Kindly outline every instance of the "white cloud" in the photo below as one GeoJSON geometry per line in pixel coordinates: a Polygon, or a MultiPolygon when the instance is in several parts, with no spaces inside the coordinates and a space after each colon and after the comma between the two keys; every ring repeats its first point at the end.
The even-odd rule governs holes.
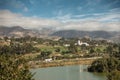
{"type": "Polygon", "coordinates": [[[81,5],[80,7],[79,5],[77,8],[78,11],[81,11],[82,9],[81,5]]]}
{"type": "Polygon", "coordinates": [[[94,6],[101,2],[101,0],[86,0],[87,2],[87,4],[85,5],[90,6],[94,6]]]}
{"type": "Polygon", "coordinates": [[[28,8],[26,7],[24,7],[24,11],[27,12],[28,12],[28,8]]]}
{"type": "Polygon", "coordinates": [[[110,12],[119,12],[120,10],[120,8],[113,8],[115,9],[111,9],[110,12]]]}
{"type": "Polygon", "coordinates": [[[111,22],[116,21],[120,22],[120,12],[111,12],[107,13],[100,13],[88,14],[76,15],[68,14],[61,16],[57,16],[56,19],[61,20],[64,22],[68,22],[73,21],[73,22],[84,21],[92,21],[105,22],[111,22]]]}
{"type": "Polygon", "coordinates": [[[9,0],[11,1],[5,3],[8,3],[8,7],[9,6],[16,9],[21,9],[26,12],[28,11],[28,8],[26,6],[22,1],[18,0],[9,0]]]}
{"type": "Polygon", "coordinates": [[[25,6],[25,4],[20,1],[16,0],[12,0],[8,2],[11,7],[16,8],[24,8],[25,6]]]}
{"type": "Polygon", "coordinates": [[[34,4],[34,0],[30,0],[28,1],[32,4],[34,4]]]}
{"type": "Polygon", "coordinates": [[[63,11],[61,10],[59,10],[59,11],[55,13],[59,16],[63,15],[63,11]]]}
{"type": "Polygon", "coordinates": [[[63,22],[68,22],[66,21],[70,20],[72,15],[71,14],[68,14],[64,15],[60,15],[54,18],[56,19],[63,22]]]}
{"type": "Polygon", "coordinates": [[[94,17],[81,18],[85,16],[86,15],[79,15],[74,16],[70,14],[68,14],[54,18],[55,19],[47,19],[35,17],[34,16],[32,17],[26,17],[20,14],[11,12],[12,11],[6,10],[0,10],[0,25],[9,26],[21,26],[25,28],[35,28],[39,29],[37,28],[49,27],[53,27],[55,29],[59,30],[63,29],[67,29],[84,30],[90,30],[88,31],[94,30],[98,30],[115,31],[120,31],[119,24],[120,26],[120,22],[118,21],[114,21],[115,17],[116,18],[120,19],[119,14],[113,14],[113,13],[101,15],[97,14],[96,13],[94,17]]]}
{"type": "Polygon", "coordinates": [[[11,26],[15,26],[19,25],[20,26],[33,28],[32,27],[34,28],[37,27],[52,26],[55,26],[59,24],[56,20],[52,20],[39,18],[33,17],[26,17],[19,14],[16,14],[11,12],[7,10],[4,10],[0,11],[0,25],[11,26]]]}
{"type": "Polygon", "coordinates": [[[100,30],[113,31],[120,31],[119,24],[120,26],[120,23],[118,22],[109,22],[107,23],[106,21],[106,23],[95,21],[84,21],[80,22],[69,22],[63,25],[62,28],[65,29],[69,29],[82,30],[86,30],[90,31],[95,30],[100,30]]]}
{"type": "Polygon", "coordinates": [[[111,21],[118,20],[119,22],[120,18],[120,13],[111,13],[103,15],[102,15],[99,17],[98,18],[99,21],[111,21]]]}

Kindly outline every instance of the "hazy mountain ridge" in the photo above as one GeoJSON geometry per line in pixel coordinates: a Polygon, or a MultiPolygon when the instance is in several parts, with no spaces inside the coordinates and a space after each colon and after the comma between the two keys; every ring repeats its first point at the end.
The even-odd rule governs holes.
{"type": "Polygon", "coordinates": [[[8,27],[4,26],[0,26],[0,35],[1,37],[5,36],[12,37],[12,36],[17,37],[32,36],[39,36],[39,32],[34,31],[29,29],[25,29],[19,26],[8,27]]]}
{"type": "Polygon", "coordinates": [[[113,38],[118,39],[120,38],[120,32],[112,31],[85,31],[71,30],[60,30],[62,31],[58,31],[50,35],[53,36],[57,36],[67,38],[76,38],[74,37],[81,38],[87,36],[91,37],[92,38],[97,38],[110,39],[115,39],[113,38]]]}
{"type": "Polygon", "coordinates": [[[54,28],[39,28],[41,29],[37,28],[31,29],[26,29],[20,26],[6,27],[8,26],[0,26],[0,37],[5,37],[3,36],[12,37],[23,37],[27,36],[36,37],[42,37],[40,38],[48,37],[48,35],[54,33],[52,32],[56,32],[52,29],[54,28]]]}
{"type": "Polygon", "coordinates": [[[120,32],[112,31],[87,31],[71,30],[64,30],[56,31],[51,28],[50,30],[49,28],[47,29],[45,28],[44,30],[44,28],[40,30],[30,29],[25,29],[19,26],[8,27],[4,26],[0,26],[0,37],[8,36],[9,37],[13,37],[11,36],[18,37],[22,37],[29,36],[34,37],[34,36],[43,38],[46,37],[55,36],[67,38],[81,38],[87,36],[91,37],[89,38],[100,39],[107,39],[112,40],[116,42],[120,42],[120,32]]]}

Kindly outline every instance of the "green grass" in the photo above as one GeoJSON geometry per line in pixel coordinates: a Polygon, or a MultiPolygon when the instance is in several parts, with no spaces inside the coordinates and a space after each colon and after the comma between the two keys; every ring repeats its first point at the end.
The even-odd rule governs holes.
{"type": "Polygon", "coordinates": [[[42,51],[46,50],[54,52],[58,47],[60,50],[60,51],[64,51],[68,49],[67,48],[63,46],[59,46],[55,47],[48,45],[36,45],[35,47],[39,48],[40,50],[41,48],[41,52],[42,51]]]}
{"type": "Polygon", "coordinates": [[[96,46],[95,48],[95,52],[98,48],[99,49],[103,52],[105,48],[106,50],[106,46],[102,45],[100,46],[96,46]]]}

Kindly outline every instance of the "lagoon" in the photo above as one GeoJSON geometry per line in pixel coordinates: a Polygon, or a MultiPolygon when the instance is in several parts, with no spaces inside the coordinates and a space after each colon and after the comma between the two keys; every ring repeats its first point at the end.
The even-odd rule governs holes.
{"type": "Polygon", "coordinates": [[[69,66],[55,67],[42,68],[32,69],[31,70],[32,73],[34,73],[36,74],[32,77],[36,80],[106,80],[106,79],[105,75],[99,73],[95,73],[87,72],[86,70],[88,66],[89,65],[72,65],[74,66],[69,66]]]}

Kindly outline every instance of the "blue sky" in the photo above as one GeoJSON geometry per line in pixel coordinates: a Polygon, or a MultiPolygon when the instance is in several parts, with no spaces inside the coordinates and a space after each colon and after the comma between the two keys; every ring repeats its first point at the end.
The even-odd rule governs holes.
{"type": "Polygon", "coordinates": [[[0,0],[0,25],[10,26],[14,26],[18,25],[23,27],[32,28],[36,28],[51,27],[57,29],[67,29],[92,30],[115,30],[120,31],[119,27],[120,23],[120,0],[0,0]]]}

